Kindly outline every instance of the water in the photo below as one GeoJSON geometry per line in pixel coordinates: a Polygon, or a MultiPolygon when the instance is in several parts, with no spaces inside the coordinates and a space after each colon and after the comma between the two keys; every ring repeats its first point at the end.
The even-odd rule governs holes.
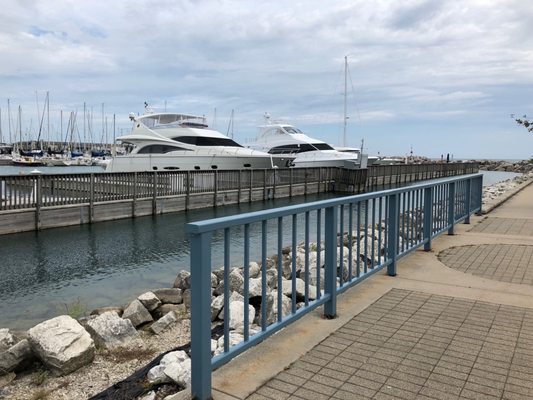
{"type": "Polygon", "coordinates": [[[44,174],[61,174],[84,173],[96,173],[103,172],[104,168],[100,166],[62,166],[57,167],[39,166],[26,166],[4,165],[0,165],[0,176],[13,175],[31,175],[31,171],[36,170],[40,171],[44,174]]]}
{"type": "Polygon", "coordinates": [[[514,178],[514,177],[522,175],[521,173],[517,173],[500,171],[484,171],[480,171],[483,175],[483,186],[488,186],[510,179],[514,178]]]}
{"type": "MultiPolygon", "coordinates": [[[[68,305],[79,301],[88,310],[101,306],[122,305],[147,290],[163,287],[171,287],[178,270],[189,268],[189,245],[183,225],[188,222],[333,197],[325,194],[282,199],[169,214],[47,230],[2,236],[0,250],[0,326],[15,329],[26,329],[46,319],[66,312],[68,305]]],[[[259,239],[259,226],[253,226],[251,230],[252,248],[257,250],[260,246],[253,246],[259,239]]],[[[232,236],[232,244],[242,244],[242,236],[238,230],[232,236]]],[[[220,250],[213,252],[213,264],[222,265],[220,250]]],[[[222,235],[214,235],[213,246],[220,249],[222,242],[222,235]]],[[[232,264],[242,265],[242,256],[232,256],[232,264]]],[[[252,251],[251,260],[259,259],[259,255],[252,251]]],[[[285,244],[291,240],[286,236],[285,244]]]]}

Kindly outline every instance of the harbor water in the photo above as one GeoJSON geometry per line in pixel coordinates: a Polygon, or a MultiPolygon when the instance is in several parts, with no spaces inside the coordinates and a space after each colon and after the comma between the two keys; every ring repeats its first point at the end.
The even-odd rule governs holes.
{"type": "MultiPolygon", "coordinates": [[[[123,305],[145,291],[152,289],[171,286],[178,271],[189,268],[189,245],[184,226],[188,222],[323,199],[334,196],[321,194],[296,197],[168,214],[39,231],[0,236],[0,328],[6,327],[17,330],[26,329],[46,319],[65,313],[75,305],[89,311],[97,307],[116,305],[123,305]]],[[[485,172],[484,181],[492,183],[510,178],[518,174],[485,172]]],[[[214,252],[213,256],[214,264],[222,258],[220,237],[214,236],[213,241],[214,252]]],[[[81,172],[92,172],[86,167],[59,167],[61,171],[72,173],[72,169],[81,172]]],[[[232,265],[242,265],[242,255],[232,255],[232,265]]],[[[259,229],[251,228],[251,241],[259,240],[259,229]]],[[[237,231],[233,238],[236,244],[243,238],[237,231]]],[[[0,174],[7,175],[5,167],[0,167],[0,174]]],[[[258,255],[251,254],[251,260],[258,259],[258,255]]],[[[288,236],[284,243],[291,242],[288,236]]],[[[95,172],[102,170],[97,166],[95,172]]]]}

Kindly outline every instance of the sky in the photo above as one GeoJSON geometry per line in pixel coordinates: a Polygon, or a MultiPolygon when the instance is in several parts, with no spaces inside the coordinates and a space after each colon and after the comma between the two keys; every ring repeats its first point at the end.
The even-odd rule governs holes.
{"type": "Polygon", "coordinates": [[[0,97],[2,141],[19,136],[18,114],[23,138],[64,138],[69,138],[68,120],[76,114],[74,141],[84,137],[96,141],[113,139],[113,115],[116,119],[114,136],[130,132],[129,113],[143,114],[145,100],[154,111],[205,115],[209,125],[244,144],[253,140],[266,111],[276,120],[292,124],[314,137],[335,145],[360,146],[364,139],[364,151],[376,155],[405,155],[411,153],[436,158],[450,153],[454,158],[528,159],[533,156],[533,135],[510,117],[533,114],[533,2],[520,0],[490,0],[264,1],[200,1],[2,0],[0,35],[0,97]],[[347,128],[343,134],[345,93],[347,108],[347,128]],[[47,91],[49,95],[49,108],[44,107],[47,91]],[[228,129],[233,109],[233,129],[228,129]],[[345,56],[348,61],[348,74],[344,69],[345,56]]]}

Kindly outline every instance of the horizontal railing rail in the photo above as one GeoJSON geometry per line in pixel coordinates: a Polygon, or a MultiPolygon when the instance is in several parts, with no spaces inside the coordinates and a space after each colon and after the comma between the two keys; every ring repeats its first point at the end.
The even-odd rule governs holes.
{"type": "Polygon", "coordinates": [[[468,224],[471,213],[481,211],[482,174],[470,174],[400,188],[297,205],[192,223],[186,225],[191,241],[191,318],[192,398],[207,399],[211,396],[211,372],[247,349],[320,306],[324,306],[324,315],[329,318],[335,317],[337,295],[384,268],[393,277],[396,273],[396,263],[399,258],[423,246],[425,250],[430,250],[432,238],[443,232],[453,233],[454,224],[463,220],[468,224]],[[223,336],[218,339],[218,346],[212,355],[211,334],[212,323],[223,323],[223,336]],[[212,255],[214,243],[222,247],[222,254],[212,255]],[[216,261],[223,265],[217,269],[216,261]]]}

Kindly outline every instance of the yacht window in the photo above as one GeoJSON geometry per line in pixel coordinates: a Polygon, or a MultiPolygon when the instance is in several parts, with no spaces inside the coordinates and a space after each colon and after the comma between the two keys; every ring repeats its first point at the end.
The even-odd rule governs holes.
{"type": "Polygon", "coordinates": [[[300,130],[296,128],[292,127],[284,127],[285,131],[292,134],[301,134],[304,133],[300,130]]]}
{"type": "Polygon", "coordinates": [[[280,154],[301,153],[310,151],[323,150],[333,150],[332,147],[325,143],[316,143],[312,144],[304,143],[299,144],[290,144],[274,147],[267,152],[273,154],[280,154]]]}
{"type": "Polygon", "coordinates": [[[168,153],[173,151],[184,150],[189,150],[179,147],[175,146],[163,145],[147,145],[139,150],[138,153],[141,154],[163,154],[168,153]]]}
{"type": "Polygon", "coordinates": [[[194,169],[196,170],[200,170],[200,166],[195,166],[194,169]]]}
{"type": "Polygon", "coordinates": [[[178,170],[181,168],[174,166],[167,166],[169,167],[165,167],[162,169],[169,170],[178,170]]]}
{"type": "Polygon", "coordinates": [[[171,139],[179,142],[199,146],[217,146],[240,147],[244,147],[229,138],[210,137],[200,136],[178,136],[171,139]]]}
{"type": "Polygon", "coordinates": [[[153,166],[152,168],[154,171],[159,169],[158,168],[157,166],[153,166]]]}
{"type": "Polygon", "coordinates": [[[251,164],[247,164],[249,163],[242,165],[246,168],[252,167],[251,166],[251,164]]]}
{"type": "Polygon", "coordinates": [[[217,165],[212,165],[211,168],[215,170],[219,168],[218,167],[217,165]]]}

